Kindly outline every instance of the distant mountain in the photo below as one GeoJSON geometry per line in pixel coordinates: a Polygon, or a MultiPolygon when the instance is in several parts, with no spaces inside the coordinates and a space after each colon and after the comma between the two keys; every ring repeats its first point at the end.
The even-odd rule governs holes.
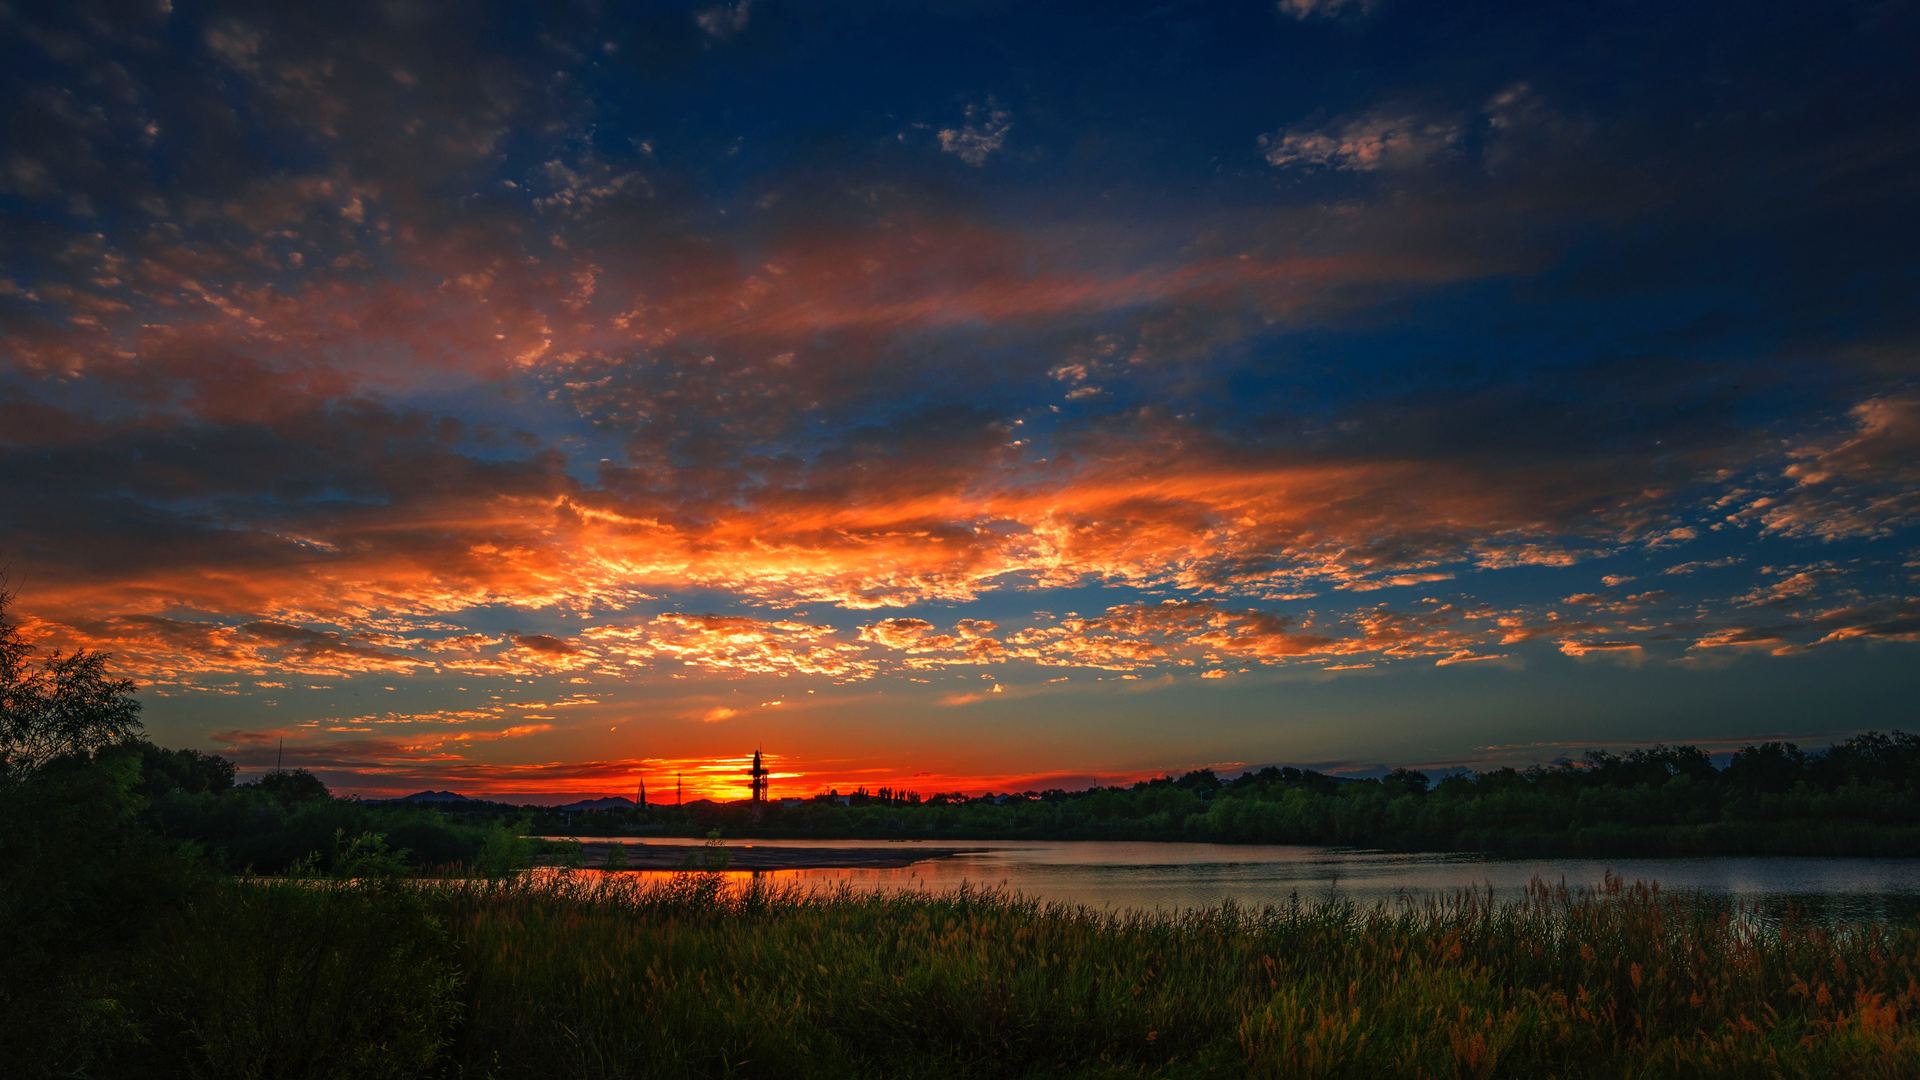
{"type": "Polygon", "coordinates": [[[461,803],[478,801],[452,791],[429,791],[418,792],[401,797],[385,801],[399,803],[422,804],[427,803],[461,803]]]}
{"type": "Polygon", "coordinates": [[[630,809],[635,805],[633,801],[624,797],[610,796],[599,798],[582,800],[553,807],[553,809],[564,811],[592,811],[610,809],[630,809]]]}

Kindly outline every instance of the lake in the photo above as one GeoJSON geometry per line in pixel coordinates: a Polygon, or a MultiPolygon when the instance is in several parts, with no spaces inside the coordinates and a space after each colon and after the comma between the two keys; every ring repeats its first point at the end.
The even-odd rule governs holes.
{"type": "MultiPolygon", "coordinates": [[[[1792,904],[1824,918],[1905,917],[1920,913],[1920,858],[1882,859],[1765,856],[1658,859],[1500,859],[1449,853],[1397,853],[1303,846],[1101,841],[948,841],[926,842],[767,840],[760,843],[788,848],[980,849],[894,868],[772,870],[728,875],[825,888],[951,890],[964,885],[1004,888],[1032,898],[1110,909],[1176,910],[1231,902],[1253,907],[1338,898],[1368,903],[1491,888],[1499,897],[1516,898],[1533,878],[1579,887],[1600,885],[1608,872],[1630,881],[1652,881],[1671,891],[1695,891],[1734,899],[1777,913],[1792,904]]],[[[698,849],[697,841],[606,837],[635,845],[698,849]]],[[[730,850],[751,847],[754,840],[727,841],[730,850]]],[[[664,876],[653,872],[628,872],[640,881],[664,876]]]]}

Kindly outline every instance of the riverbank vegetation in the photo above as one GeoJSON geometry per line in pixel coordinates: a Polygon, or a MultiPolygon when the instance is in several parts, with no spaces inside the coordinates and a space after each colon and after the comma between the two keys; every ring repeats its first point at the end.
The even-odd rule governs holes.
{"type": "MultiPolygon", "coordinates": [[[[590,871],[428,880],[382,835],[338,833],[281,877],[225,875],[204,846],[162,834],[148,816],[185,786],[155,788],[151,750],[124,743],[0,783],[0,1054],[11,1076],[169,1077],[924,1076],[1912,1076],[1920,1065],[1920,925],[1908,920],[1839,923],[1754,916],[1716,901],[1616,882],[1585,895],[1537,885],[1522,902],[1470,895],[1386,908],[1327,902],[1161,916],[1114,916],[982,892],[942,896],[802,895],[692,869],[654,886],[590,871]]],[[[271,786],[213,795],[247,805],[278,801],[271,786]]]]}
{"type": "Polygon", "coordinates": [[[1899,733],[1865,733],[1813,754],[1781,742],[1745,747],[1720,767],[1694,746],[1660,746],[1621,753],[1594,751],[1574,762],[1446,776],[1435,784],[1418,772],[1400,769],[1378,779],[1340,779],[1304,769],[1269,767],[1226,779],[1206,769],[1124,787],[927,798],[888,791],[795,800],[754,814],[741,805],[535,813],[535,828],[580,835],[697,835],[718,827],[731,836],[966,839],[1107,839],[1328,844],[1406,850],[1459,850],[1507,854],[1618,855],[1790,854],[1910,855],[1920,850],[1920,737],[1899,733]]]}
{"type": "MultiPolygon", "coordinates": [[[[1896,733],[1861,735],[1816,754],[1775,743],[1743,749],[1722,769],[1691,747],[1659,747],[1620,754],[1593,753],[1576,763],[1448,777],[1433,785],[1417,773],[1344,781],[1309,771],[1274,767],[1227,779],[1202,771],[1117,788],[912,801],[881,795],[802,800],[760,808],[731,804],[568,811],[485,802],[418,804],[336,798],[305,771],[276,772],[237,784],[233,764],[213,755],[126,740],[98,751],[100,768],[120,779],[133,821],[168,843],[192,845],[215,869],[276,874],[300,862],[331,870],[342,838],[379,833],[396,856],[419,871],[460,868],[492,875],[525,866],[538,835],[772,838],[983,840],[1000,839],[1092,839],[1324,844],[1390,849],[1475,851],[1509,855],[1604,856],[1774,854],[1906,856],[1920,850],[1920,739],[1896,733]]],[[[50,772],[48,783],[76,783],[77,772],[50,772]]]]}
{"type": "Polygon", "coordinates": [[[1920,927],[1766,923],[1711,902],[1619,883],[1582,895],[1536,885],[1524,901],[1500,904],[1475,895],[1385,909],[1330,902],[1253,911],[1229,907],[1177,916],[1111,915],[975,892],[941,896],[803,895],[774,888],[727,889],[715,874],[692,872],[653,887],[628,887],[596,874],[456,883],[205,880],[165,905],[146,905],[146,923],[112,950],[65,942],[63,1016],[39,1018],[18,1075],[374,1077],[971,1076],[1910,1076],[1920,1061],[1920,927]]]}
{"type": "MultiPolygon", "coordinates": [[[[1816,754],[1775,743],[1743,749],[1720,769],[1696,748],[1670,747],[1588,755],[1576,763],[1448,777],[1435,784],[1405,771],[1379,779],[1341,780],[1304,770],[1271,767],[1228,779],[1203,771],[1115,788],[908,801],[892,794],[797,800],[756,809],[742,803],[568,811],[478,801],[418,804],[337,798],[305,771],[274,772],[237,784],[233,764],[217,756],[124,740],[98,750],[95,771],[114,777],[131,820],[166,843],[191,845],[212,867],[229,872],[279,873],[299,863],[331,870],[344,838],[378,833],[395,856],[421,872],[456,868],[493,875],[525,866],[539,835],[774,838],[982,840],[1001,839],[1091,839],[1323,844],[1389,849],[1475,851],[1509,855],[1604,856],[1775,854],[1905,856],[1920,850],[1920,738],[1898,733],[1861,735],[1816,754]]],[[[98,785],[70,764],[45,771],[42,783],[98,785]]]]}

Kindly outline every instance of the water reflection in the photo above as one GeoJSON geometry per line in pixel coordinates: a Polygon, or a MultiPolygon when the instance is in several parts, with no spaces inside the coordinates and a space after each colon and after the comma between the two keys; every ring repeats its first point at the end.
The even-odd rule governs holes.
{"type": "MultiPolygon", "coordinates": [[[[1909,918],[1920,914],[1920,859],[1777,857],[1670,859],[1496,859],[1460,854],[1408,854],[1309,847],[1086,841],[926,842],[928,848],[974,847],[981,850],[894,868],[770,870],[726,873],[730,881],[762,880],[818,888],[949,891],[964,885],[1002,888],[1036,899],[1068,902],[1100,909],[1176,910],[1231,902],[1252,907],[1331,899],[1373,902],[1420,898],[1474,888],[1515,899],[1534,877],[1575,888],[1599,886],[1609,872],[1624,879],[1656,882],[1669,891],[1693,891],[1738,900],[1778,916],[1794,907],[1811,917],[1827,919],[1909,918]]],[[[913,848],[917,842],[809,841],[765,841],[781,848],[913,848]]],[[[698,850],[695,843],[619,838],[626,844],[698,850]]],[[[644,882],[670,876],[666,871],[627,871],[622,879],[644,882]]],[[[728,848],[750,848],[752,841],[731,841],[728,848]]]]}

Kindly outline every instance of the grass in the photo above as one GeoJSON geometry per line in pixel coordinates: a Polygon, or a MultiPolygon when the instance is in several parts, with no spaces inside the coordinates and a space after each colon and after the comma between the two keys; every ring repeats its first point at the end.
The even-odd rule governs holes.
{"type": "Polygon", "coordinates": [[[131,1008],[148,1033],[139,1071],[215,1076],[673,1077],[678,1076],[1785,1076],[1909,1077],[1920,1073],[1920,925],[1775,923],[1728,906],[1618,882],[1587,894],[1535,886],[1523,900],[1500,904],[1475,894],[1389,908],[1327,903],[1254,911],[1229,906],[1175,917],[1107,914],[976,891],[942,895],[803,894],[771,887],[726,888],[715,874],[689,873],[654,887],[609,887],[599,874],[563,874],[541,881],[337,884],[223,883],[180,914],[141,961],[131,1008]]]}

